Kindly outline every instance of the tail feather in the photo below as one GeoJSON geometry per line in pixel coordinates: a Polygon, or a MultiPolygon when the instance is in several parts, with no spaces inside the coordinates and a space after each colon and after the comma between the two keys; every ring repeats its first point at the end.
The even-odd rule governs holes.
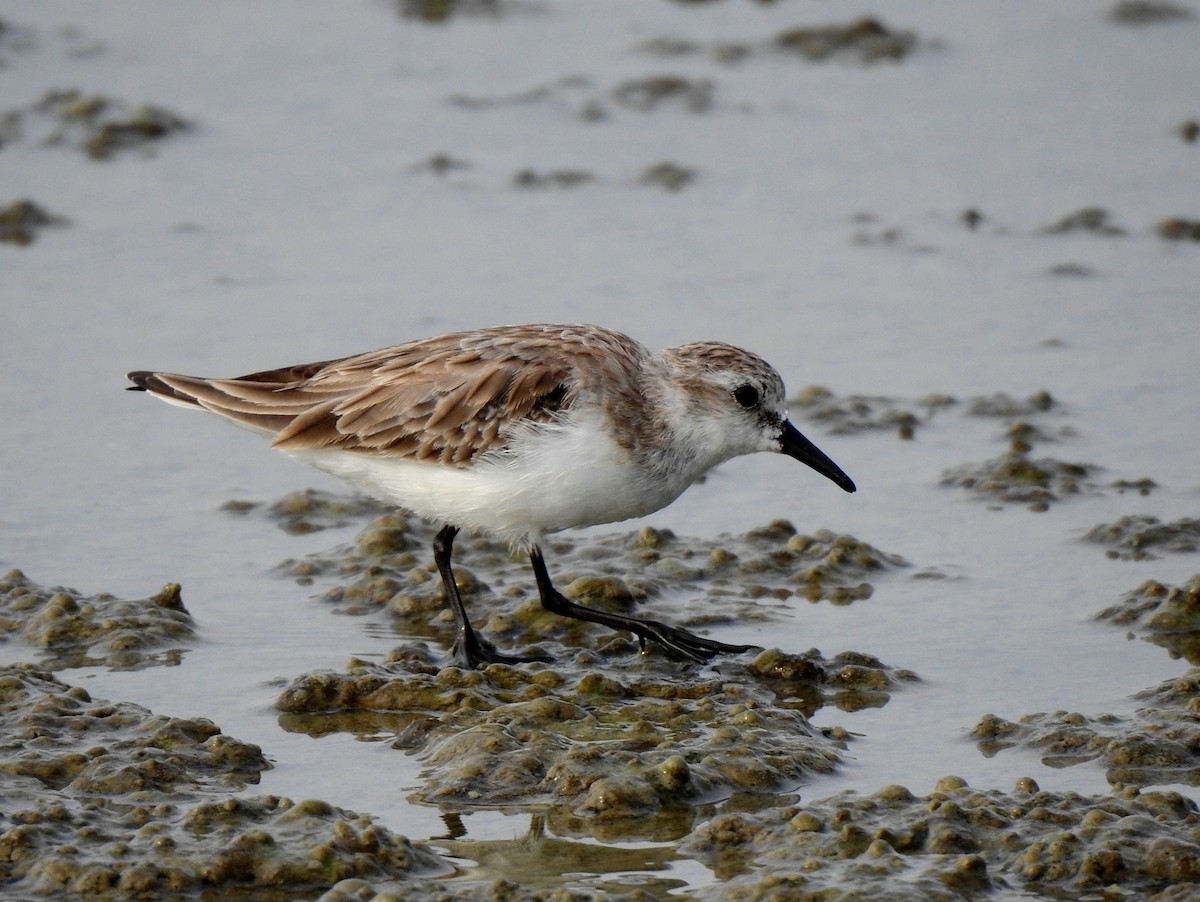
{"type": "Polygon", "coordinates": [[[287,426],[306,405],[294,405],[299,409],[289,410],[287,404],[272,407],[263,403],[264,398],[257,403],[239,397],[240,392],[224,390],[223,386],[236,387],[237,380],[211,380],[175,374],[146,371],[134,371],[126,375],[134,384],[126,390],[147,392],[168,403],[191,409],[205,410],[219,414],[242,426],[268,434],[274,434],[287,426]]]}
{"type": "Polygon", "coordinates": [[[146,391],[160,397],[164,400],[184,406],[200,408],[199,404],[194,396],[178,390],[164,382],[158,373],[150,371],[135,371],[127,373],[127,377],[134,385],[125,387],[130,391],[146,391]]]}

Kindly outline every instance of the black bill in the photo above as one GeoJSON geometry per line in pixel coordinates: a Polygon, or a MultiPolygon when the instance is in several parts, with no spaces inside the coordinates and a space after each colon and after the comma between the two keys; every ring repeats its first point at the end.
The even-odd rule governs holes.
{"type": "Polygon", "coordinates": [[[793,426],[790,422],[785,420],[780,438],[781,452],[807,465],[832,481],[847,492],[856,492],[856,485],[834,462],[793,426]]]}

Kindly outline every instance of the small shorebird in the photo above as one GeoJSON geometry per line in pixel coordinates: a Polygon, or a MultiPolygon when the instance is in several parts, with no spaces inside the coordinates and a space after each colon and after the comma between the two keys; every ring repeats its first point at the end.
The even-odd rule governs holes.
{"type": "Polygon", "coordinates": [[[180,406],[206,410],[271,437],[275,448],[345,479],[374,496],[443,524],[433,543],[434,558],[458,626],[451,657],[461,666],[548,660],[542,655],[504,655],[472,629],[450,565],[454,538],[461,528],[489,533],[529,552],[542,605],[551,612],[635,633],[643,649],[652,641],[675,657],[698,662],[755,648],[714,641],[662,623],[594,610],[568,600],[552,584],[540,546],[543,536],[561,530],[640,517],[665,507],[711,468],[736,456],[762,451],[781,452],[806,464],[848,492],[856,491],[851,479],[787,420],[783,380],[769,364],[751,353],[723,343],[700,341],[653,354],[628,336],[601,327],[580,325],[513,325],[449,334],[349,357],[218,379],[145,371],[129,372],[133,387],[180,406]]]}

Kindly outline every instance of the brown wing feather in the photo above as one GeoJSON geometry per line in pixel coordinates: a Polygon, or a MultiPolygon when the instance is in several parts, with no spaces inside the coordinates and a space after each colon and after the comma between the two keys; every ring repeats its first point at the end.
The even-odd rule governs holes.
{"type": "Polygon", "coordinates": [[[594,391],[646,354],[645,348],[621,334],[591,327],[533,325],[480,330],[418,341],[357,356],[254,373],[234,379],[207,379],[158,373],[147,389],[189,402],[252,427],[275,432],[273,444],[283,450],[338,449],[378,453],[467,467],[481,454],[504,447],[515,423],[550,422],[568,409],[581,392],[594,391]]]}

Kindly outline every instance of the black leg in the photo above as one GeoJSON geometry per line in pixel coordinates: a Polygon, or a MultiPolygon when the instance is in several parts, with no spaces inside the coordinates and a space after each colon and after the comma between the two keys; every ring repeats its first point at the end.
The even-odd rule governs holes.
{"type": "Polygon", "coordinates": [[[481,638],[472,627],[453,575],[451,560],[454,539],[458,532],[458,528],[447,524],[436,534],[433,545],[435,562],[442,579],[447,598],[454,614],[457,626],[456,636],[449,655],[460,666],[470,670],[491,663],[515,664],[536,661],[547,662],[551,659],[541,655],[512,656],[499,653],[491,643],[481,638]]]}
{"type": "Polygon", "coordinates": [[[596,623],[636,634],[641,648],[645,650],[647,642],[659,643],[671,657],[700,663],[708,661],[717,654],[734,654],[758,648],[751,645],[733,645],[708,639],[657,621],[640,619],[596,610],[573,603],[565,597],[553,586],[540,549],[536,544],[529,550],[542,605],[545,609],[559,615],[596,623]]]}

